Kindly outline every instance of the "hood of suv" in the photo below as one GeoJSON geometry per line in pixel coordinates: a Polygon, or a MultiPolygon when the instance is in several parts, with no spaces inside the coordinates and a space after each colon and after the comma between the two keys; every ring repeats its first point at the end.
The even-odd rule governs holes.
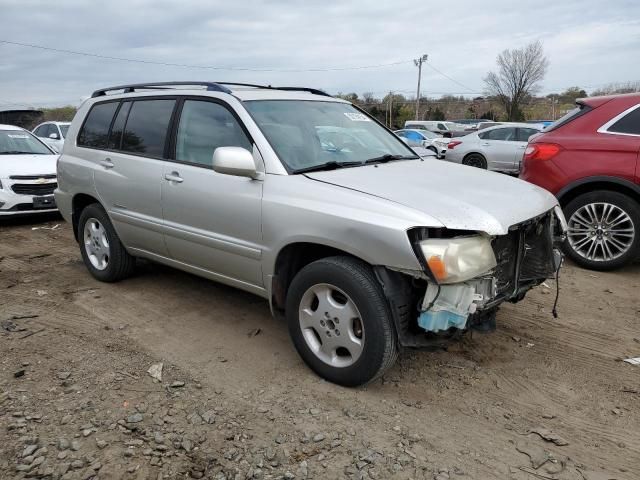
{"type": "Polygon", "coordinates": [[[479,231],[492,235],[506,234],[511,226],[537,216],[553,208],[557,203],[555,197],[541,188],[509,176],[445,162],[411,160],[318,172],[305,174],[309,178],[389,200],[420,211],[440,221],[446,228],[479,231]]]}
{"type": "Polygon", "coordinates": [[[40,155],[19,154],[15,155],[0,155],[0,178],[7,178],[14,175],[48,175],[56,173],[56,162],[59,155],[40,155]]]}

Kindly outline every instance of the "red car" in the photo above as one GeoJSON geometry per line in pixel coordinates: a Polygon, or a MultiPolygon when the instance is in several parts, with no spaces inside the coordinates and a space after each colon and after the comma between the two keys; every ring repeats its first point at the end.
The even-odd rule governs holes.
{"type": "Polygon", "coordinates": [[[545,188],[557,196],[567,218],[568,230],[565,253],[582,267],[598,270],[610,270],[632,262],[640,256],[640,93],[579,99],[576,108],[550,126],[542,133],[531,138],[524,155],[520,178],[545,188]]]}

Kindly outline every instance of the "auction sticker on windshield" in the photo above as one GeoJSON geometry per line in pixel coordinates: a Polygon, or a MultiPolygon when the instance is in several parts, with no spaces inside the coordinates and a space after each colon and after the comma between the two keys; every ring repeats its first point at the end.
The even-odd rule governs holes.
{"type": "Polygon", "coordinates": [[[353,121],[360,121],[369,122],[370,120],[367,116],[361,113],[345,112],[344,111],[344,115],[348,118],[353,121]]]}
{"type": "Polygon", "coordinates": [[[7,136],[10,138],[24,139],[28,139],[29,137],[28,135],[24,134],[8,134],[7,136]]]}

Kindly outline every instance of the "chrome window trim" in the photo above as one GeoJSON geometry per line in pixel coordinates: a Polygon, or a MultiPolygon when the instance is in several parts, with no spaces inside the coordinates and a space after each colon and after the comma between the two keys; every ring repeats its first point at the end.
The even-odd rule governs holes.
{"type": "Polygon", "coordinates": [[[598,129],[597,132],[598,133],[613,135],[619,135],[636,137],[640,137],[640,134],[626,133],[620,132],[608,131],[609,128],[622,118],[640,107],[640,103],[625,110],[607,122],[598,129]]]}

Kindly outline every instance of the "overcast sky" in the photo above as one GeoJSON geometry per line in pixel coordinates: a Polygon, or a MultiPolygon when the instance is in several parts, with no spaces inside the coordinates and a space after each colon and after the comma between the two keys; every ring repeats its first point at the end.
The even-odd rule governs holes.
{"type": "Polygon", "coordinates": [[[546,93],[575,85],[591,90],[611,82],[640,81],[640,2],[636,0],[544,0],[515,2],[511,0],[477,0],[389,2],[367,0],[247,1],[188,0],[178,1],[105,0],[101,1],[60,0],[55,2],[20,0],[0,0],[0,40],[155,62],[254,69],[275,71],[241,71],[172,67],[88,57],[0,43],[0,109],[35,106],[77,105],[96,88],[124,83],[169,80],[229,80],[280,85],[313,86],[332,92],[371,92],[380,97],[391,90],[414,96],[418,71],[411,61],[426,52],[433,66],[458,82],[453,81],[428,67],[423,67],[423,94],[482,94],[484,74],[495,67],[495,56],[504,49],[520,47],[540,38],[551,63],[542,91],[546,93]],[[394,63],[405,62],[385,67],[333,71],[295,72],[281,70],[335,69],[394,63]]]}

